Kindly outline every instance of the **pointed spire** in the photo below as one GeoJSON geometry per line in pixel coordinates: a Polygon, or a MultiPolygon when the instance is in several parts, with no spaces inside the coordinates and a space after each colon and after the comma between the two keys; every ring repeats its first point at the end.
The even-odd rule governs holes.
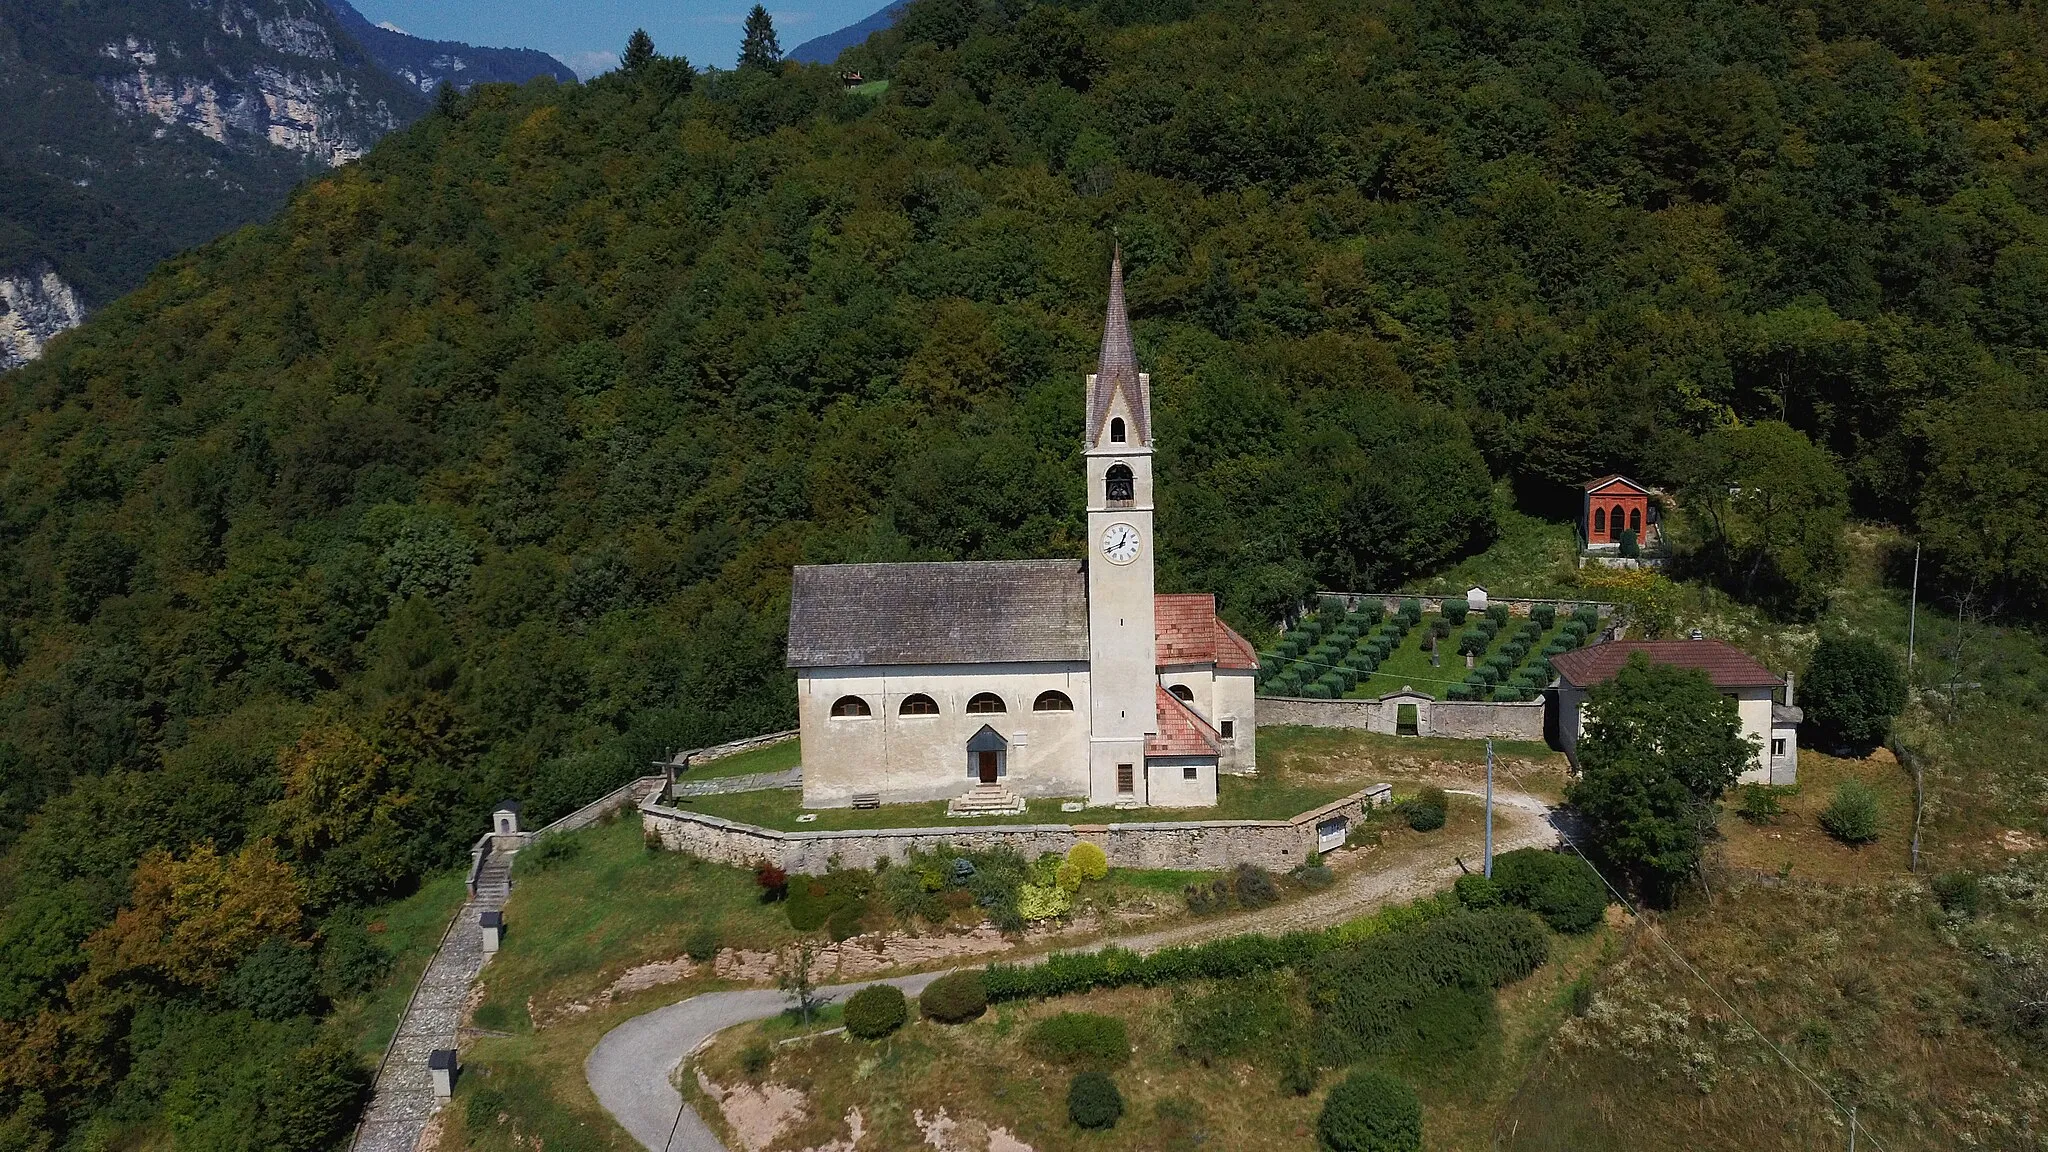
{"type": "Polygon", "coordinates": [[[1119,244],[1113,254],[1108,300],[1098,368],[1090,393],[1088,439],[1091,446],[1109,441],[1108,418],[1117,396],[1121,393],[1131,426],[1127,442],[1137,445],[1149,444],[1149,398],[1137,365],[1128,317],[1119,244]]]}

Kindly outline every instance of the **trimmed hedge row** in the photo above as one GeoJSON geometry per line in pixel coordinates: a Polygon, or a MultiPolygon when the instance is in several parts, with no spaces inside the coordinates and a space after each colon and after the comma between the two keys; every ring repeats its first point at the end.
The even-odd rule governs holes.
{"type": "Polygon", "coordinates": [[[1336,944],[1330,933],[1304,931],[1281,936],[1243,935],[1187,946],[1176,946],[1144,956],[1118,947],[1078,953],[1055,952],[1039,963],[1024,965],[992,964],[982,973],[990,1002],[1050,998],[1101,988],[1136,986],[1153,987],[1201,979],[1231,979],[1305,964],[1336,944]]]}

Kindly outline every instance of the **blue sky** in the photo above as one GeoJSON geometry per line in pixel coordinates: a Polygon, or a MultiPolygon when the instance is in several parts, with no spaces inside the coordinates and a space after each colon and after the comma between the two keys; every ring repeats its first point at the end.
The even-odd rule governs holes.
{"type": "MultiPolygon", "coordinates": [[[[732,67],[736,59],[743,20],[754,0],[388,0],[351,0],[373,22],[388,23],[417,36],[462,41],[481,46],[539,48],[588,78],[615,65],[617,53],[635,27],[646,27],[664,54],[682,53],[698,66],[732,67]]],[[[784,0],[783,7],[766,0],[785,51],[808,39],[859,21],[884,6],[888,0],[784,0]]]]}

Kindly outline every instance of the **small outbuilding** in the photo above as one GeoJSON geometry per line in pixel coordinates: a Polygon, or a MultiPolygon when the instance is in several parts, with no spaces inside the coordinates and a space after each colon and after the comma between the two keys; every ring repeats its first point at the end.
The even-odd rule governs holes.
{"type": "Polygon", "coordinates": [[[1467,590],[1466,601],[1469,611],[1474,614],[1482,614],[1487,611],[1489,600],[1485,588],[1476,586],[1467,590]]]}
{"type": "Polygon", "coordinates": [[[1653,489],[1624,476],[1615,474],[1585,482],[1579,530],[1588,551],[1612,553],[1620,549],[1625,533],[1633,531],[1639,547],[1647,549],[1660,538],[1661,528],[1653,489]]]}
{"type": "Polygon", "coordinates": [[[492,825],[494,833],[501,835],[516,835],[521,831],[520,822],[522,806],[519,801],[507,798],[494,807],[492,825]]]}

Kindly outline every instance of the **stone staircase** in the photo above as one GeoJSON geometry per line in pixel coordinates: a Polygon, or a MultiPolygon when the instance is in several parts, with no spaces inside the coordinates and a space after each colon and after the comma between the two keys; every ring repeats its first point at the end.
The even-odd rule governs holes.
{"type": "Polygon", "coordinates": [[[477,875],[475,897],[476,902],[486,907],[501,908],[509,896],[511,884],[510,875],[514,853],[494,852],[482,864],[477,875]]]}
{"type": "Polygon", "coordinates": [[[948,817],[984,817],[1022,814],[1027,808],[1022,798],[1001,785],[984,783],[977,785],[966,793],[948,802],[948,817]]]}

